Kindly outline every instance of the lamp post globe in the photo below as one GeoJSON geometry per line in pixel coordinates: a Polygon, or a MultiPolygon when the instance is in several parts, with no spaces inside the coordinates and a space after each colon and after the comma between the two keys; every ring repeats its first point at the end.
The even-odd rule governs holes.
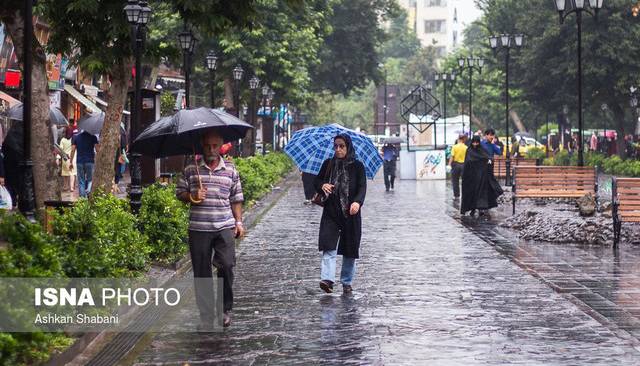
{"type": "Polygon", "coordinates": [[[233,74],[234,80],[238,81],[242,79],[244,72],[243,68],[239,65],[235,65],[237,66],[233,69],[233,74]]]}
{"type": "Polygon", "coordinates": [[[141,10],[142,12],[142,7],[139,5],[137,0],[128,0],[127,4],[124,8],[125,13],[129,24],[134,26],[138,24],[138,20],[140,16],[141,10]]]}
{"type": "Polygon", "coordinates": [[[140,14],[138,20],[138,24],[145,25],[149,22],[151,15],[152,11],[150,7],[148,5],[147,1],[140,1],[139,5],[141,8],[140,14]]]}
{"type": "Polygon", "coordinates": [[[260,79],[255,76],[253,76],[249,81],[249,86],[251,90],[254,90],[258,88],[259,87],[260,79]]]}
{"type": "Polygon", "coordinates": [[[213,51],[210,51],[206,57],[206,65],[209,71],[215,71],[217,67],[217,62],[218,58],[213,51]]]}

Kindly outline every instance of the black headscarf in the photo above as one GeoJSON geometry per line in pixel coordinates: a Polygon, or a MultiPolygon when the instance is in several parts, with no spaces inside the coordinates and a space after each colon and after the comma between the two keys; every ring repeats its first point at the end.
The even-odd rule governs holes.
{"type": "Polygon", "coordinates": [[[476,135],[471,139],[471,143],[468,148],[465,159],[465,162],[469,161],[470,162],[474,162],[489,158],[487,153],[480,143],[480,137],[476,135]],[[475,146],[473,144],[475,141],[479,144],[475,146]]]}
{"type": "Polygon", "coordinates": [[[344,159],[339,159],[334,155],[332,163],[333,163],[333,172],[330,183],[334,185],[334,192],[339,200],[342,213],[345,217],[348,217],[349,209],[349,175],[347,167],[355,162],[355,150],[351,138],[346,134],[339,134],[333,140],[335,144],[336,139],[341,139],[345,141],[347,153],[344,159]]]}

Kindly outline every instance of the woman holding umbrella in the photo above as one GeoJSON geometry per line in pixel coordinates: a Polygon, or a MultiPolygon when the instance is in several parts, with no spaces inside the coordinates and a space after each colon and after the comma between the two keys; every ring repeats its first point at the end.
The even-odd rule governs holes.
{"type": "Polygon", "coordinates": [[[366,181],[365,168],[362,162],[356,160],[356,153],[350,136],[346,134],[339,134],[333,140],[334,156],[324,161],[315,180],[316,191],[326,197],[320,225],[319,238],[319,249],[322,253],[320,289],[328,293],[332,293],[335,276],[337,254],[344,255],[340,280],[345,294],[350,294],[352,290],[352,281],[355,274],[355,261],[359,256],[359,250],[361,238],[361,210],[366,194],[366,181]]]}

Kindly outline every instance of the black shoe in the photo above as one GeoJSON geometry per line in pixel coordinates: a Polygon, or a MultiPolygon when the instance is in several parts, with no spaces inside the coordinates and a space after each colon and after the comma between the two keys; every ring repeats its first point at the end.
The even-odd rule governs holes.
{"type": "Polygon", "coordinates": [[[321,281],[320,282],[320,287],[324,292],[328,293],[332,293],[333,291],[333,281],[323,280],[321,281]]]}
{"type": "Polygon", "coordinates": [[[343,294],[348,295],[352,294],[353,290],[351,285],[343,285],[343,294]]]}

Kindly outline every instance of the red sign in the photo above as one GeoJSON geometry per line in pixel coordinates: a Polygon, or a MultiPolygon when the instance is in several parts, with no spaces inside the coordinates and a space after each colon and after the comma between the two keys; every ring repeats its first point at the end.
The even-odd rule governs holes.
{"type": "Polygon", "coordinates": [[[20,86],[21,72],[18,70],[7,70],[5,74],[5,87],[10,88],[17,88],[20,86]]]}

